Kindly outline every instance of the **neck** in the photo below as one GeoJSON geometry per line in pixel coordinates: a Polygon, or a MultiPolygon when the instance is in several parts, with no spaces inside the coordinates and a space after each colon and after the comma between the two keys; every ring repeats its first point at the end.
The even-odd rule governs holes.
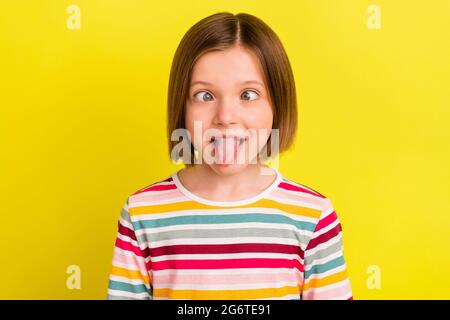
{"type": "Polygon", "coordinates": [[[182,179],[180,178],[187,188],[194,191],[198,191],[205,188],[204,181],[208,181],[207,190],[215,198],[235,198],[244,194],[253,193],[258,193],[269,186],[273,182],[274,178],[273,173],[269,174],[263,169],[265,169],[270,173],[272,170],[267,165],[259,164],[250,164],[243,170],[234,174],[221,174],[216,172],[209,166],[205,164],[195,165],[195,166],[183,169],[182,179]]]}

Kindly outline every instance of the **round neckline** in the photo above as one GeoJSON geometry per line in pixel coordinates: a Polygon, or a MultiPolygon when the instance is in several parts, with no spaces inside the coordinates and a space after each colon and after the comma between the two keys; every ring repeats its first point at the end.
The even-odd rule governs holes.
{"type": "Polygon", "coordinates": [[[268,187],[258,194],[252,197],[246,199],[234,201],[219,201],[207,199],[196,195],[187,189],[181,182],[177,174],[183,169],[178,170],[170,176],[180,192],[188,198],[199,203],[214,206],[238,206],[253,203],[263,198],[266,194],[270,192],[279,185],[283,178],[281,174],[278,170],[274,168],[269,168],[275,171],[276,175],[275,179],[268,187]]]}

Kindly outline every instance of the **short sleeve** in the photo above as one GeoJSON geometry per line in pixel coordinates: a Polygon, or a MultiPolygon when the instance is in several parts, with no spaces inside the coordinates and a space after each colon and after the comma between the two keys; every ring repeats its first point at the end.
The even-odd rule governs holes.
{"type": "Polygon", "coordinates": [[[301,297],[304,300],[353,300],[351,287],[344,257],[342,229],[340,222],[330,200],[326,198],[325,205],[320,218],[305,250],[304,255],[304,280],[301,297]]]}
{"type": "Polygon", "coordinates": [[[109,277],[107,300],[148,300],[153,298],[152,295],[150,271],[151,268],[149,259],[148,248],[142,248],[139,243],[129,212],[129,200],[128,198],[122,209],[118,222],[118,229],[113,252],[112,265],[109,277]]]}

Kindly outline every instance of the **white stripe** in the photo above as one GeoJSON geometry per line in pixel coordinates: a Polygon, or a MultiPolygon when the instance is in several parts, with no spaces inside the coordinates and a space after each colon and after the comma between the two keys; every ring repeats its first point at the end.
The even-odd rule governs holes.
{"type": "Polygon", "coordinates": [[[132,230],[133,232],[134,230],[134,228],[132,224],[124,219],[123,218],[121,215],[119,219],[120,224],[121,224],[126,227],[132,230]]]}
{"type": "Polygon", "coordinates": [[[323,211],[323,215],[324,217],[329,214],[333,212],[334,210],[333,204],[332,204],[331,200],[327,198],[326,200],[327,200],[324,205],[324,207],[322,211],[323,211]]]}
{"type": "MultiPolygon", "coordinates": [[[[267,199],[275,201],[283,204],[301,207],[302,208],[315,210],[320,211],[322,211],[323,205],[321,204],[316,204],[303,200],[295,200],[287,198],[280,197],[275,195],[271,195],[270,198],[268,196],[267,199]]],[[[316,199],[318,198],[313,198],[316,199]]]]}
{"type": "Polygon", "coordinates": [[[352,292],[348,292],[346,295],[340,296],[333,298],[333,300],[348,300],[351,296],[352,298],[352,292]]]}
{"type": "Polygon", "coordinates": [[[149,293],[144,292],[142,293],[134,293],[126,291],[118,290],[108,289],[108,294],[112,296],[122,296],[132,298],[144,299],[149,298],[149,293]]]}
{"type": "Polygon", "coordinates": [[[316,238],[321,235],[334,228],[335,227],[339,224],[339,220],[337,218],[336,220],[327,226],[318,231],[317,230],[314,234],[314,238],[316,238]]]}
{"type": "Polygon", "coordinates": [[[342,256],[342,252],[338,251],[321,259],[314,259],[313,263],[312,264],[308,264],[308,266],[305,266],[305,272],[308,271],[315,266],[328,262],[334,259],[342,256]]]}
{"type": "Polygon", "coordinates": [[[138,256],[133,252],[115,246],[114,249],[115,254],[116,252],[130,258],[134,260],[141,260],[142,263],[144,263],[145,259],[144,257],[138,256]]]}
{"type": "Polygon", "coordinates": [[[146,247],[144,243],[142,246],[142,248],[141,246],[136,240],[132,239],[128,236],[118,233],[116,237],[126,242],[128,242],[135,246],[136,247],[140,248],[142,250],[144,250],[146,247]]]}
{"type": "MultiPolygon", "coordinates": [[[[146,244],[146,243],[141,244],[137,242],[137,241],[133,239],[128,236],[118,233],[116,237],[122,240],[130,243],[136,247],[140,248],[141,250],[142,251],[143,251],[149,247],[146,244]]],[[[133,253],[134,255],[134,252],[133,253]]]]}
{"type": "Polygon", "coordinates": [[[133,201],[131,205],[133,208],[151,206],[160,205],[171,204],[181,202],[185,202],[184,200],[184,196],[179,196],[175,197],[162,199],[148,199],[139,201],[135,200],[133,201]]]}
{"type": "Polygon", "coordinates": [[[114,266],[122,268],[133,271],[138,271],[142,274],[141,270],[140,269],[137,265],[131,264],[124,264],[118,261],[114,260],[112,262],[112,266],[114,266]]]}
{"type": "Polygon", "coordinates": [[[231,223],[209,224],[188,224],[168,226],[164,227],[146,228],[140,229],[135,232],[136,236],[140,236],[144,234],[156,234],[162,232],[170,231],[193,230],[210,230],[234,229],[257,228],[269,229],[284,230],[292,231],[298,233],[299,233],[303,236],[307,236],[311,237],[313,233],[311,231],[303,230],[298,229],[296,226],[290,224],[280,223],[240,222],[242,223],[231,223]]]}
{"type": "Polygon", "coordinates": [[[342,266],[337,267],[329,270],[323,273],[317,274],[313,274],[309,277],[305,283],[305,284],[310,282],[313,279],[322,279],[333,274],[338,273],[346,269],[346,265],[342,265],[342,266]]]}
{"type": "Polygon", "coordinates": [[[325,291],[329,291],[330,290],[335,289],[349,285],[349,279],[347,278],[339,282],[327,285],[322,287],[316,288],[312,287],[302,293],[306,294],[308,293],[312,290],[314,290],[314,292],[321,293],[325,291]]]}
{"type": "Polygon", "coordinates": [[[294,221],[303,222],[307,222],[315,224],[318,222],[318,218],[310,217],[302,215],[298,215],[289,213],[282,211],[281,214],[282,214],[294,220],[294,221]]]}

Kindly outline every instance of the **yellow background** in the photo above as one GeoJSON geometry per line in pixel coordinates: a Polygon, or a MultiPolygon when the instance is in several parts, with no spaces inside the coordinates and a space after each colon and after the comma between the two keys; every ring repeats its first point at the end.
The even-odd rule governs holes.
{"type": "Polygon", "coordinates": [[[288,178],[315,189],[331,198],[343,226],[345,255],[355,299],[450,299],[450,203],[449,199],[450,163],[449,141],[450,99],[450,1],[314,1],[214,1],[54,1],[2,1],[0,5],[0,152],[1,242],[0,299],[105,299],[118,217],[128,194],[170,174],[181,166],[172,164],[168,158],[165,133],[167,84],[172,57],[183,34],[198,20],[218,11],[243,12],[254,14],[269,24],[282,39],[293,67],[299,97],[299,132],[295,147],[281,156],[279,170],[288,178]],[[77,4],[81,10],[81,30],[67,29],[67,6],[77,4]],[[81,268],[81,290],[66,288],[67,269],[72,264],[81,268]],[[366,10],[372,3],[381,7],[381,30],[370,30],[366,24],[370,15],[366,10]],[[369,289],[367,267],[377,265],[381,271],[381,289],[369,289]]]}

